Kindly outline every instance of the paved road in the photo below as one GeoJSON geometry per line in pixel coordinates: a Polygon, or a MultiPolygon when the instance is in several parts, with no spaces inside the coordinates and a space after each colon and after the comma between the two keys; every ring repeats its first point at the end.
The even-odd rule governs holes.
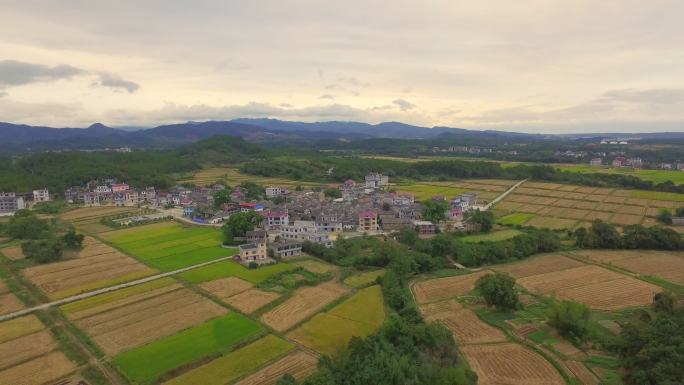
{"type": "Polygon", "coordinates": [[[517,188],[522,184],[528,180],[529,179],[525,179],[518,182],[510,188],[496,198],[484,207],[484,211],[488,210],[489,208],[503,199],[517,188]]]}
{"type": "Polygon", "coordinates": [[[58,306],[62,305],[94,296],[105,293],[129,287],[145,283],[187,271],[216,263],[223,261],[232,259],[235,256],[226,256],[210,261],[190,266],[173,271],[158,274],[133,281],[99,289],[47,303],[15,312],[0,316],[0,322],[13,318],[25,315],[39,310],[43,310],[54,306],[58,306]]]}

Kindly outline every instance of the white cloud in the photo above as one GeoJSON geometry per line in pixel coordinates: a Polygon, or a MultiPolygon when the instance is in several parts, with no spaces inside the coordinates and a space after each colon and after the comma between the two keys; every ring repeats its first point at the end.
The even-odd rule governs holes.
{"type": "Polygon", "coordinates": [[[107,87],[115,89],[120,89],[132,93],[138,90],[139,86],[137,83],[123,79],[117,75],[109,73],[101,73],[99,76],[99,80],[96,84],[103,87],[107,87]]]}
{"type": "Polygon", "coordinates": [[[396,99],[391,102],[394,104],[402,111],[407,111],[415,108],[417,106],[416,105],[403,99],[396,99]]]}
{"type": "Polygon", "coordinates": [[[0,86],[15,86],[38,82],[47,82],[62,79],[68,79],[84,73],[83,70],[67,65],[50,66],[23,62],[14,60],[2,60],[0,63],[0,86]]]}

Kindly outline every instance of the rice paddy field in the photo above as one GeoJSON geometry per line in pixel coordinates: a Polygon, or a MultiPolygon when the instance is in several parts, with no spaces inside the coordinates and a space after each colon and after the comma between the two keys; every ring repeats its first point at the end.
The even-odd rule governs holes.
{"type": "Polygon", "coordinates": [[[68,211],[60,215],[59,218],[72,223],[77,228],[90,233],[98,233],[110,231],[113,229],[101,223],[102,218],[107,217],[124,214],[128,214],[133,215],[141,213],[141,209],[132,207],[102,206],[95,206],[91,207],[83,207],[68,211]]]}
{"type": "Polygon", "coordinates": [[[489,202],[505,191],[518,181],[507,180],[487,179],[469,179],[444,182],[422,182],[400,183],[393,186],[398,192],[413,194],[417,200],[422,201],[430,199],[434,196],[442,195],[449,199],[453,198],[464,192],[476,192],[478,195],[478,204],[485,204],[489,202]]]}
{"type": "Polygon", "coordinates": [[[134,256],[148,265],[162,271],[170,271],[205,262],[222,257],[234,255],[238,252],[236,248],[221,248],[222,235],[219,229],[204,227],[187,227],[175,222],[164,222],[155,224],[102,233],[101,237],[110,242],[118,248],[126,253],[134,256]]]}
{"type": "Polygon", "coordinates": [[[501,230],[485,234],[479,235],[471,235],[463,237],[459,239],[461,242],[468,243],[493,242],[507,240],[515,237],[518,235],[522,234],[522,232],[517,230],[511,229],[506,230],[501,230]]]}
{"type": "Polygon", "coordinates": [[[377,278],[383,276],[385,271],[383,268],[378,270],[368,271],[354,274],[346,278],[343,282],[347,285],[355,288],[359,288],[364,287],[376,282],[377,278]]]}
{"type": "MultiPolygon", "coordinates": [[[[572,229],[581,226],[587,226],[597,218],[621,226],[636,224],[651,226],[657,224],[655,217],[661,209],[673,210],[679,207],[684,207],[684,194],[665,193],[652,191],[630,190],[532,182],[526,182],[496,205],[494,209],[498,216],[498,223],[508,225],[519,225],[550,228],[555,230],[572,229]]],[[[684,231],[681,227],[672,227],[676,231],[684,231]]]]}
{"type": "Polygon", "coordinates": [[[320,183],[298,181],[282,178],[265,177],[243,174],[236,168],[232,167],[215,167],[203,169],[194,174],[181,177],[178,183],[189,183],[201,186],[207,186],[218,182],[234,186],[238,185],[244,182],[251,182],[266,186],[273,185],[289,187],[293,188],[298,185],[304,187],[315,187],[326,186],[326,184],[320,183]]]}
{"type": "Polygon", "coordinates": [[[591,166],[586,164],[578,165],[572,164],[570,165],[563,165],[555,167],[558,169],[575,173],[597,173],[616,174],[634,176],[644,180],[650,181],[656,183],[671,181],[675,184],[684,184],[684,172],[680,171],[659,170],[634,169],[625,167],[621,168],[615,168],[607,166],[591,166]]]}

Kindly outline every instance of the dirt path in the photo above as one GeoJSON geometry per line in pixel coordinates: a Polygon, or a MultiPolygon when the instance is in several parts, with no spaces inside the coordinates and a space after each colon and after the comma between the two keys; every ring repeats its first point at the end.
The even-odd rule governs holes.
{"type": "MultiPolygon", "coordinates": [[[[235,256],[227,256],[221,258],[172,271],[158,274],[133,281],[88,292],[58,300],[42,304],[15,312],[0,316],[0,322],[13,318],[25,315],[40,310],[45,310],[55,306],[59,306],[101,294],[141,284],[170,276],[201,267],[231,259],[235,256]]],[[[42,301],[36,300],[36,304],[42,301]]],[[[13,274],[15,274],[11,269],[13,274]]]]}
{"type": "Polygon", "coordinates": [[[500,195],[492,201],[485,206],[483,207],[483,211],[487,211],[488,210],[494,205],[497,203],[502,200],[516,189],[522,184],[528,180],[529,179],[525,179],[518,182],[500,195]]]}

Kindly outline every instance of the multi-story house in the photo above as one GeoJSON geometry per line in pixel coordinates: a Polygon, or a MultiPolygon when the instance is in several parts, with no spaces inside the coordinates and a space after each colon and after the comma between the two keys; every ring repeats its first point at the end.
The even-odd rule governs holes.
{"type": "Polygon", "coordinates": [[[239,245],[239,261],[244,264],[250,264],[251,262],[262,263],[270,260],[267,254],[267,247],[265,242],[260,242],[256,243],[251,243],[239,245]]]}
{"type": "Polygon", "coordinates": [[[100,203],[100,199],[101,195],[93,192],[87,192],[82,194],[83,203],[86,205],[99,205],[100,203]]]}
{"type": "Polygon", "coordinates": [[[289,224],[289,216],[287,211],[267,211],[262,213],[264,220],[264,227],[271,229],[276,229],[281,227],[281,226],[289,224]]]}
{"type": "Polygon", "coordinates": [[[436,227],[432,222],[428,221],[421,221],[415,220],[417,221],[413,221],[413,223],[414,227],[419,235],[420,236],[429,236],[434,235],[436,231],[436,227]]]}
{"type": "Polygon", "coordinates": [[[64,197],[65,195],[65,201],[68,203],[74,203],[78,202],[80,197],[83,193],[84,192],[82,188],[75,186],[74,186],[65,190],[64,197]]]}
{"type": "Polygon", "coordinates": [[[36,202],[43,202],[50,201],[50,195],[48,189],[41,189],[37,190],[33,190],[33,201],[36,202]]]}
{"type": "Polygon", "coordinates": [[[271,243],[269,248],[270,248],[271,253],[274,257],[283,258],[297,256],[301,255],[302,251],[302,244],[300,241],[286,240],[271,243]]]}
{"type": "Polygon", "coordinates": [[[111,194],[112,192],[112,188],[107,185],[97,185],[92,191],[98,194],[111,194]]]}
{"type": "Polygon", "coordinates": [[[365,176],[365,184],[366,188],[374,189],[383,188],[389,184],[389,177],[378,173],[370,173],[365,176]]]}
{"type": "Polygon", "coordinates": [[[300,220],[295,222],[292,224],[282,226],[279,234],[282,239],[289,240],[309,241],[309,242],[322,244],[326,247],[332,247],[332,242],[329,238],[327,233],[318,230],[314,221],[304,221],[300,220]]]}
{"type": "Polygon", "coordinates": [[[111,191],[112,193],[123,192],[130,189],[129,185],[125,183],[116,183],[111,185],[111,191]]]}
{"type": "Polygon", "coordinates": [[[286,195],[289,191],[285,188],[283,188],[275,186],[265,187],[265,193],[267,198],[274,198],[279,196],[286,195]]]}
{"type": "Polygon", "coordinates": [[[0,214],[14,214],[16,211],[21,210],[26,208],[25,203],[23,197],[19,196],[12,192],[0,192],[0,214]]]}
{"type": "Polygon", "coordinates": [[[602,158],[598,157],[596,158],[592,158],[589,163],[590,163],[591,166],[600,166],[604,163],[603,162],[602,158]]]}
{"type": "Polygon", "coordinates": [[[376,211],[370,210],[366,210],[360,212],[358,216],[359,221],[358,224],[358,231],[363,232],[370,232],[379,230],[378,221],[378,215],[376,211]]]}
{"type": "Polygon", "coordinates": [[[622,167],[625,165],[626,159],[625,157],[621,156],[614,158],[611,164],[613,168],[614,167],[622,167]]]}

